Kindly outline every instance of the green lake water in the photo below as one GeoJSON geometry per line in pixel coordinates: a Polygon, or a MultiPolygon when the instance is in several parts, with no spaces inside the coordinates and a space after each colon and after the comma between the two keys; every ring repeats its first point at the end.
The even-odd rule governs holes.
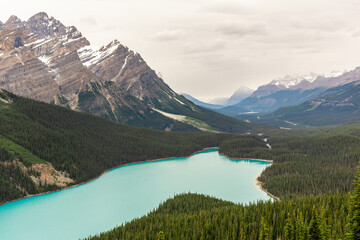
{"type": "Polygon", "coordinates": [[[144,215],[155,208],[162,202],[176,194],[189,192],[206,194],[234,202],[247,203],[261,199],[266,200],[270,198],[256,186],[256,177],[270,164],[263,161],[230,159],[220,155],[216,149],[210,149],[186,158],[169,159],[129,165],[113,169],[94,181],[79,186],[56,192],[24,199],[6,204],[0,206],[0,240],[46,240],[50,239],[54,240],[79,239],[105,231],[123,223],[144,215]]]}

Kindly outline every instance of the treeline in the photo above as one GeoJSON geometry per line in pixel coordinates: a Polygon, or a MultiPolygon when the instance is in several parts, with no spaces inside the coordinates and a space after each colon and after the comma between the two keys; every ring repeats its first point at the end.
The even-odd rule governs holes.
{"type": "MultiPolygon", "coordinates": [[[[235,139],[221,143],[219,151],[231,157],[242,157],[257,158],[273,160],[274,164],[266,169],[259,179],[263,183],[263,187],[273,194],[283,199],[306,195],[312,195],[325,194],[338,191],[345,192],[352,190],[352,182],[356,171],[356,167],[360,159],[360,137],[355,134],[349,130],[350,126],[344,126],[344,131],[341,126],[336,128],[305,130],[306,134],[300,130],[296,131],[273,131],[268,134],[268,141],[272,148],[261,147],[261,143],[255,140],[243,139],[235,139]],[[351,133],[351,135],[337,135],[342,133],[351,133]]],[[[358,125],[351,125],[354,130],[358,129],[358,125]]]]}
{"type": "Polygon", "coordinates": [[[290,199],[282,201],[261,201],[247,205],[232,203],[201,195],[191,194],[180,195],[163,203],[156,210],[141,218],[132,221],[110,231],[87,239],[88,240],[143,239],[191,239],[195,240],[210,239],[229,239],[268,240],[320,240],[337,239],[356,240],[360,239],[360,169],[354,185],[355,189],[353,193],[339,193],[290,199]]]}

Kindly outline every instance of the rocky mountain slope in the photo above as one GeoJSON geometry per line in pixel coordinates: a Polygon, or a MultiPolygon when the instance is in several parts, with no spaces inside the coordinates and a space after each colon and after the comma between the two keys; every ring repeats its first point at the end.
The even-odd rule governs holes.
{"type": "Polygon", "coordinates": [[[19,95],[41,101],[50,102],[76,110],[89,113],[126,124],[175,131],[224,131],[243,132],[251,129],[248,124],[209,111],[195,105],[183,97],[174,92],[146,63],[139,53],[132,51],[115,40],[105,46],[99,47],[92,46],[86,38],[73,26],[65,26],[59,21],[49,16],[45,13],[38,13],[26,21],[22,21],[15,16],[11,16],[4,24],[0,24],[0,87],[19,95]]]}

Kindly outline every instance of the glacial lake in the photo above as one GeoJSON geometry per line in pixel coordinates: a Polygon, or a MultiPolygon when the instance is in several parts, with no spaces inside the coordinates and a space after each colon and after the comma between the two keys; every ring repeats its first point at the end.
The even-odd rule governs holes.
{"type": "Polygon", "coordinates": [[[46,240],[50,239],[55,240],[75,240],[106,231],[133,219],[145,215],[167,199],[177,194],[189,192],[196,193],[202,193],[238,203],[247,203],[261,199],[266,200],[271,198],[256,185],[256,177],[270,164],[263,161],[236,159],[230,159],[220,155],[216,149],[210,149],[186,158],[176,158],[128,165],[113,169],[94,181],[75,187],[56,192],[24,199],[6,204],[0,206],[0,240],[46,240]]]}

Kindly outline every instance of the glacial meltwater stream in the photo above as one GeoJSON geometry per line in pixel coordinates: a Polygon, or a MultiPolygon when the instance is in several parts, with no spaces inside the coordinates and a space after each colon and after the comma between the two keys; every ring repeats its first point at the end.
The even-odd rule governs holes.
{"type": "Polygon", "coordinates": [[[155,208],[162,202],[176,194],[187,192],[201,193],[236,202],[247,203],[261,199],[270,199],[256,184],[256,177],[270,164],[263,161],[230,159],[220,155],[216,149],[210,149],[186,158],[169,159],[128,165],[111,170],[99,178],[83,185],[56,192],[24,199],[6,204],[0,206],[0,240],[46,240],[50,239],[55,240],[75,240],[99,233],[110,229],[125,222],[144,215],[155,208]]]}

